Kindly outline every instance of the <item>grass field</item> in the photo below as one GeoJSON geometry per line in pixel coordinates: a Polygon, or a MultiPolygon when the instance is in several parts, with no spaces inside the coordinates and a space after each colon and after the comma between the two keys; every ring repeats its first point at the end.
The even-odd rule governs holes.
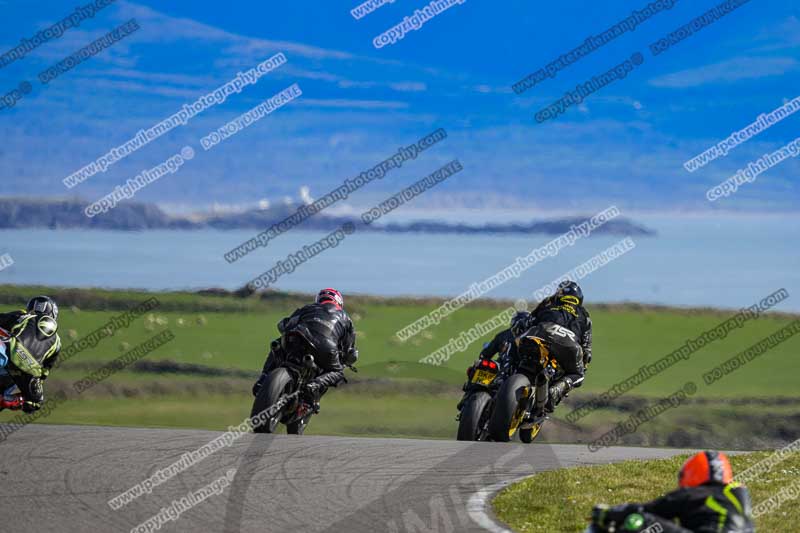
{"type": "MultiPolygon", "coordinates": [[[[539,474],[505,489],[493,501],[494,510],[498,517],[520,533],[537,532],[581,532],[586,528],[592,507],[598,503],[616,504],[648,501],[677,488],[676,473],[687,456],[667,460],[651,461],[633,461],[601,466],[571,468],[539,474]]],[[[769,471],[746,484],[750,492],[754,507],[775,495],[782,488],[795,484],[800,477],[800,454],[795,453],[769,471]]],[[[756,518],[757,531],[773,533],[791,533],[796,531],[800,516],[798,501],[788,501],[775,511],[756,518]]],[[[734,473],[742,471],[769,456],[770,451],[731,456],[734,473]]]]}
{"type": "MultiPolygon", "coordinates": [[[[154,295],[162,305],[91,349],[86,349],[55,370],[47,385],[48,391],[69,390],[72,382],[167,328],[176,338],[146,357],[144,361],[197,365],[204,372],[132,367],[79,396],[72,393],[71,400],[48,418],[48,422],[187,427],[219,429],[242,419],[251,406],[250,386],[260,370],[269,340],[276,335],[275,324],[310,297],[280,293],[260,295],[157,293],[0,286],[0,303],[10,309],[18,307],[32,294],[52,293],[61,304],[60,333],[66,346],[105,324],[110,317],[154,295]]],[[[445,319],[441,324],[402,344],[393,333],[438,306],[440,301],[349,296],[347,305],[356,325],[361,356],[360,371],[351,384],[328,394],[323,404],[323,414],[312,421],[310,433],[411,436],[453,438],[455,409],[466,368],[474,359],[482,343],[476,342],[438,368],[417,361],[447,343],[449,339],[507,308],[508,302],[477,302],[445,319]]],[[[548,440],[585,440],[609,428],[645,401],[660,399],[690,379],[700,387],[692,404],[664,414],[659,420],[648,423],[623,442],[640,444],[693,442],[703,434],[730,442],[730,435],[750,438],[727,445],[748,448],[767,446],[798,433],[796,413],[799,338],[793,338],[713,386],[704,386],[701,374],[797,317],[769,314],[717,341],[620,398],[615,404],[591,414],[576,425],[555,421],[541,437],[548,440]],[[775,415],[764,428],[756,424],[766,410],[775,415]],[[744,413],[732,423],[717,424],[734,413],[744,413]]],[[[571,395],[556,418],[563,417],[573,406],[598,393],[734,314],[711,310],[683,310],[630,305],[608,306],[590,306],[594,324],[594,359],[584,387],[571,395]]],[[[0,422],[13,416],[9,413],[0,413],[0,422]]]]}

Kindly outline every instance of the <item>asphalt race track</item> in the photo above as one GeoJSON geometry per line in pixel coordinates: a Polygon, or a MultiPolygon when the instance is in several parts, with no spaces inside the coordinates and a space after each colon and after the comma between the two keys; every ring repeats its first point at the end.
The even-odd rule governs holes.
{"type": "Polygon", "coordinates": [[[611,448],[592,453],[583,445],[510,444],[440,441],[247,434],[115,512],[107,501],[221,434],[210,431],[34,425],[22,428],[0,444],[0,474],[4,493],[0,501],[3,532],[128,532],[178,499],[223,477],[231,469],[237,470],[229,487],[182,513],[177,519],[149,530],[190,532],[223,531],[227,533],[275,531],[414,532],[485,531],[468,517],[467,500],[482,488],[543,470],[637,458],[660,458],[678,454],[680,450],[633,448],[611,448]]]}

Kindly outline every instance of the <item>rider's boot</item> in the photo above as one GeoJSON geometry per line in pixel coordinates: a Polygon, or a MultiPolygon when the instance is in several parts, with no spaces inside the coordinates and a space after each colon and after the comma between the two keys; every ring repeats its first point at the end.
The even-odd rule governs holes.
{"type": "Polygon", "coordinates": [[[327,387],[322,387],[315,392],[305,391],[301,397],[298,408],[298,416],[301,416],[301,411],[303,416],[308,413],[317,414],[320,412],[320,401],[322,396],[327,391],[327,387]]]}
{"type": "Polygon", "coordinates": [[[465,393],[462,397],[460,401],[458,403],[456,407],[459,412],[460,412],[465,403],[469,396],[469,394],[465,393]]]}
{"type": "Polygon", "coordinates": [[[545,411],[551,414],[554,412],[555,408],[561,401],[573,388],[573,381],[567,377],[558,381],[549,387],[548,401],[545,405],[545,411]]]}
{"type": "MultiPolygon", "coordinates": [[[[470,382],[469,380],[463,385],[462,389],[464,392],[464,394],[461,399],[456,406],[457,412],[458,410],[460,414],[460,412],[462,408],[469,396],[469,392],[468,390],[470,382]]],[[[470,374],[470,378],[471,380],[471,376],[470,374]]]]}

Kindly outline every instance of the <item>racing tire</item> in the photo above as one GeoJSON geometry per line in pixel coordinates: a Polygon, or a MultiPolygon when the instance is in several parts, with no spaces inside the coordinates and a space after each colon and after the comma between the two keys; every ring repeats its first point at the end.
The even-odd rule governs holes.
{"type": "Polygon", "coordinates": [[[526,388],[530,390],[531,384],[529,379],[524,374],[513,374],[502,384],[495,397],[495,406],[488,427],[489,436],[496,442],[510,442],[520,423],[518,409],[522,393],[526,388]]]}
{"type": "Polygon", "coordinates": [[[309,415],[298,421],[287,424],[287,434],[296,435],[303,435],[311,416],[309,415]]]}
{"type": "MultiPolygon", "coordinates": [[[[277,368],[269,373],[265,379],[255,399],[251,413],[251,419],[278,402],[282,395],[292,392],[294,384],[291,376],[285,368],[277,368]]],[[[275,413],[266,423],[253,425],[253,433],[274,433],[283,413],[275,413]]]]}
{"type": "Polygon", "coordinates": [[[478,441],[478,432],[481,426],[486,420],[485,413],[492,399],[490,394],[484,391],[480,391],[470,395],[470,396],[462,407],[460,419],[457,434],[457,441],[478,441]]]}

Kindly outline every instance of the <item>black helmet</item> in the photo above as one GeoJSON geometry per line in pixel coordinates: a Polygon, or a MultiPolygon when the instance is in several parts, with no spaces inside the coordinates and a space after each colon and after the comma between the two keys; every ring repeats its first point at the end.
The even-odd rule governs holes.
{"type": "Polygon", "coordinates": [[[519,337],[527,329],[527,325],[530,318],[530,313],[525,311],[519,311],[512,317],[510,330],[515,337],[519,337]]]}
{"type": "Polygon", "coordinates": [[[556,291],[555,296],[560,299],[565,296],[571,296],[577,298],[577,305],[582,305],[584,300],[582,291],[579,285],[575,282],[569,280],[565,280],[560,283],[556,291]]]}
{"type": "Polygon", "coordinates": [[[59,310],[57,305],[54,300],[46,296],[37,296],[29,301],[27,305],[27,312],[36,314],[49,316],[55,320],[58,319],[59,310]]]}

